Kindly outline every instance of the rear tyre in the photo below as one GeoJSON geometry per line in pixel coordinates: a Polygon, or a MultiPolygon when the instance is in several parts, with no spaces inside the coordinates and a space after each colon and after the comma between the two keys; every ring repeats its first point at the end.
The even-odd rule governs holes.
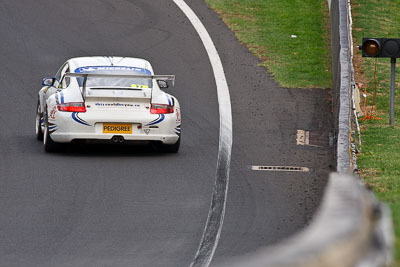
{"type": "Polygon", "coordinates": [[[41,141],[43,140],[44,135],[41,127],[43,115],[41,112],[40,103],[40,101],[38,100],[36,112],[35,127],[36,138],[41,141]]]}
{"type": "Polygon", "coordinates": [[[164,144],[160,144],[161,151],[168,153],[177,153],[179,151],[181,138],[180,136],[178,140],[175,144],[170,145],[164,144]]]}
{"type": "Polygon", "coordinates": [[[49,130],[49,125],[48,120],[46,115],[44,119],[45,121],[44,130],[44,134],[43,140],[44,148],[46,152],[56,152],[59,148],[59,144],[55,143],[51,138],[49,130]]]}

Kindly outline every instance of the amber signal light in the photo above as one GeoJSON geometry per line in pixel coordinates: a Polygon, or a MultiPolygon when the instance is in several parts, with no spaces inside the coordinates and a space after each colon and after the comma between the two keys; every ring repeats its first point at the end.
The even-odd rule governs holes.
{"type": "Polygon", "coordinates": [[[370,57],[374,57],[378,56],[380,49],[380,45],[378,41],[374,39],[370,39],[363,43],[363,52],[369,56],[370,57]]]}

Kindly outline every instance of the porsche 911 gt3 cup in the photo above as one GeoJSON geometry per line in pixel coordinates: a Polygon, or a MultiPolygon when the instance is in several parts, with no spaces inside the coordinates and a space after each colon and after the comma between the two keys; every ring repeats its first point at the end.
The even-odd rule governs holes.
{"type": "Polygon", "coordinates": [[[108,142],[121,143],[127,141],[135,141],[152,142],[167,152],[178,152],[180,144],[181,122],[180,106],[178,100],[160,89],[168,87],[168,79],[174,83],[175,75],[154,75],[151,64],[147,61],[142,59],[123,57],[82,57],[71,59],[64,63],[57,73],[55,77],[42,79],[43,86],[39,92],[36,119],[36,135],[39,140],[43,140],[45,151],[55,151],[60,143],[67,143],[82,140],[94,140],[108,142]]]}

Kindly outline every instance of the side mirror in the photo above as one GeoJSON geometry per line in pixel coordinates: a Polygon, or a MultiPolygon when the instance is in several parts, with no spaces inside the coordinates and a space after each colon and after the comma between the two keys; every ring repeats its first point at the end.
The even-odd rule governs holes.
{"type": "Polygon", "coordinates": [[[43,79],[42,82],[42,86],[53,86],[56,80],[56,78],[52,77],[47,77],[43,79]]]}
{"type": "Polygon", "coordinates": [[[169,86],[167,82],[168,81],[162,80],[157,80],[158,86],[162,89],[169,88],[169,86]]]}

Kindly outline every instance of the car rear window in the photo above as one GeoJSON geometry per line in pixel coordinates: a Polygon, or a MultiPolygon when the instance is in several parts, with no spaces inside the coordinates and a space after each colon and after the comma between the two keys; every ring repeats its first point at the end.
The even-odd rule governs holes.
{"type": "MultiPolygon", "coordinates": [[[[106,87],[104,88],[113,87],[120,87],[136,89],[143,89],[152,88],[152,78],[140,78],[130,77],[124,78],[92,77],[88,77],[86,84],[86,87],[106,87]]],[[[124,66],[89,66],[85,67],[82,67],[75,69],[75,73],[87,73],[106,74],[110,74],[151,75],[150,70],[145,69],[141,68],[124,66]]],[[[83,82],[83,78],[77,78],[79,85],[82,86],[83,82]]]]}

